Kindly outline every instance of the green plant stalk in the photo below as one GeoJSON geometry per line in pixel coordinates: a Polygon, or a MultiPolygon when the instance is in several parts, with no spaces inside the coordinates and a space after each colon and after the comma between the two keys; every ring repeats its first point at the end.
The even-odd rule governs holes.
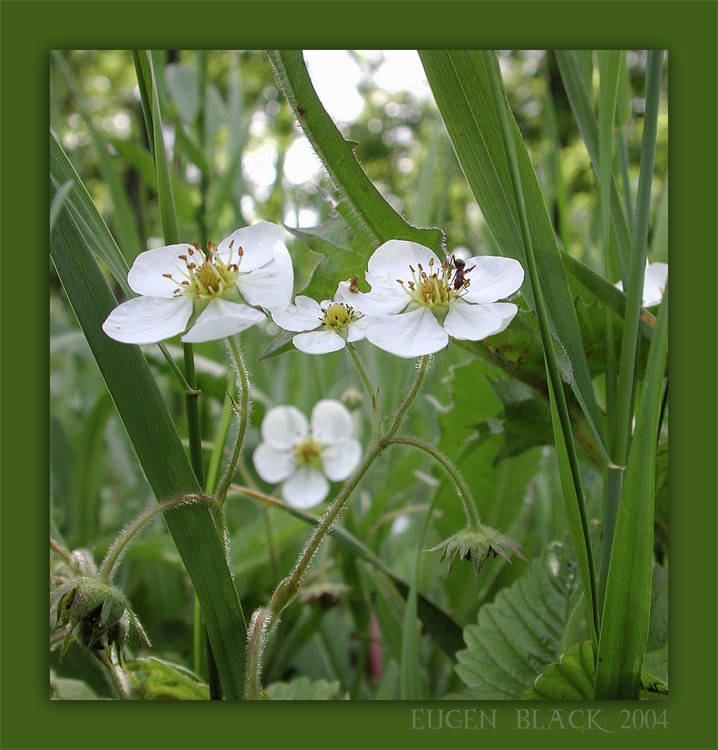
{"type": "Polygon", "coordinates": [[[379,419],[377,399],[377,395],[374,390],[359,356],[353,344],[348,342],[346,346],[351,356],[370,399],[372,419],[372,440],[377,440],[379,429],[379,419]]]}
{"type": "MultiPolygon", "coordinates": [[[[78,224],[67,203],[58,217],[50,243],[51,258],[112,398],[155,497],[159,500],[186,494],[202,494],[176,429],[140,348],[115,342],[104,334],[100,325],[117,303],[90,249],[96,242],[96,235],[88,228],[102,226],[94,205],[88,202],[86,220],[78,224]]],[[[243,623],[236,593],[210,512],[206,506],[193,503],[165,515],[165,519],[201,604],[218,662],[226,697],[238,700],[243,694],[244,674],[243,623]]],[[[50,189],[55,192],[59,186],[53,176],[50,189]]]]}
{"type": "Polygon", "coordinates": [[[428,444],[416,439],[404,437],[394,437],[388,441],[392,444],[411,446],[425,452],[437,461],[448,474],[458,491],[469,526],[475,531],[479,531],[481,527],[481,522],[475,501],[466,482],[459,471],[445,455],[428,444]]]}
{"type": "MultiPolygon", "coordinates": [[[[167,245],[176,244],[180,241],[169,167],[163,136],[161,111],[151,53],[147,49],[134,53],[144,103],[146,98],[149,106],[151,126],[148,130],[158,183],[158,196],[164,239],[167,245]]],[[[183,349],[186,380],[190,389],[185,396],[190,456],[191,465],[200,486],[204,486],[204,478],[199,411],[199,394],[196,389],[193,348],[192,344],[183,344],[183,349]]],[[[222,687],[208,634],[206,635],[207,661],[209,677],[210,695],[212,700],[222,700],[222,687]]],[[[214,512],[215,524],[221,517],[221,509],[214,512]]],[[[223,523],[219,523],[219,531],[224,546],[223,523]]]]}
{"type": "MultiPolygon", "coordinates": [[[[606,279],[615,278],[614,268],[618,266],[618,259],[612,256],[613,250],[610,199],[611,194],[613,153],[613,139],[619,79],[623,52],[615,50],[599,50],[597,54],[600,72],[598,126],[599,144],[598,165],[601,223],[604,258],[604,274],[606,279]]],[[[599,583],[598,600],[599,612],[602,608],[605,589],[605,572],[608,568],[614,526],[621,494],[622,472],[608,465],[604,472],[604,500],[601,577],[599,583]]],[[[617,365],[613,344],[614,338],[611,311],[607,308],[605,313],[606,325],[606,412],[612,420],[616,413],[617,365]]],[[[612,437],[609,432],[609,452],[613,455],[612,437]]]]}
{"type": "Polygon", "coordinates": [[[261,651],[264,647],[267,632],[293,598],[300,586],[304,574],[319,546],[341,512],[352,493],[373,462],[388,445],[401,424],[406,414],[419,392],[425,376],[430,356],[423,356],[420,361],[412,387],[398,409],[388,430],[379,440],[372,441],[361,463],[344,485],[330,505],[299,558],[291,574],[280,582],[273,594],[267,607],[256,611],[248,630],[248,666],[245,696],[258,696],[261,682],[261,674],[252,671],[260,669],[261,663],[261,651]]]}
{"type": "MultiPolygon", "coordinates": [[[[641,310],[652,180],[654,167],[661,77],[662,51],[650,51],[648,61],[646,103],[643,138],[634,228],[627,291],[625,320],[618,373],[618,378],[612,430],[610,435],[614,461],[617,466],[625,467],[630,441],[631,426],[633,421],[636,380],[636,366],[639,338],[639,322],[641,318],[641,310]]],[[[610,493],[606,495],[604,519],[601,580],[600,584],[601,604],[606,587],[615,528],[622,491],[622,469],[615,471],[609,467],[606,485],[610,493]]]]}
{"type": "Polygon", "coordinates": [[[240,386],[238,414],[239,418],[239,427],[234,449],[225,474],[219,483],[214,494],[215,499],[219,507],[223,506],[238,461],[240,456],[247,425],[249,413],[249,402],[248,397],[250,386],[248,375],[241,353],[236,335],[228,338],[237,374],[237,380],[240,386]]]}
{"type": "Polygon", "coordinates": [[[600,629],[598,617],[598,602],[592,550],[579,465],[574,442],[570,418],[559,369],[551,341],[551,333],[531,240],[521,184],[513,133],[510,126],[507,103],[500,88],[500,74],[495,53],[484,50],[483,55],[499,119],[505,148],[507,153],[526,255],[528,270],[534,292],[536,312],[543,341],[551,401],[553,420],[557,451],[564,452],[570,471],[570,477],[562,471],[561,476],[567,513],[587,604],[589,627],[592,642],[597,646],[600,629]]]}
{"type": "Polygon", "coordinates": [[[186,494],[165,500],[149,508],[141,514],[127,526],[123,530],[111,545],[99,569],[98,580],[111,586],[116,571],[129,544],[133,538],[149,520],[158,514],[178,505],[194,502],[212,503],[212,499],[204,495],[186,494]]]}
{"type": "Polygon", "coordinates": [[[620,358],[616,412],[619,417],[616,421],[614,435],[615,462],[625,466],[633,415],[633,401],[635,393],[635,373],[638,344],[638,328],[642,303],[643,284],[646,256],[652,180],[654,168],[662,65],[662,51],[650,50],[648,58],[646,88],[646,105],[633,237],[632,241],[633,247],[626,290],[627,297],[625,321],[620,358]]]}
{"type": "MultiPolygon", "coordinates": [[[[599,139],[598,128],[593,110],[592,100],[574,50],[558,50],[555,52],[566,91],[580,131],[596,174],[600,175],[599,152],[599,139]]],[[[622,278],[626,276],[627,264],[632,254],[630,233],[615,180],[611,179],[610,198],[611,215],[615,232],[622,278]]]]}
{"type": "Polygon", "coordinates": [[[649,353],[643,390],[637,415],[635,432],[629,451],[608,574],[596,673],[596,700],[632,700],[638,698],[641,670],[647,644],[651,607],[651,586],[653,554],[656,443],[664,397],[664,381],[668,344],[668,297],[664,296],[649,353]]]}
{"type": "MultiPolygon", "coordinates": [[[[456,661],[456,652],[464,647],[461,631],[458,625],[428,599],[419,594],[418,599],[418,611],[426,629],[451,661],[456,661]]],[[[411,587],[393,572],[389,566],[342,526],[336,523],[329,532],[334,540],[355,555],[360,557],[373,567],[385,574],[392,582],[401,596],[406,598],[411,587]]],[[[321,523],[321,519],[305,511],[293,507],[273,497],[260,492],[253,488],[233,485],[233,490],[261,502],[264,506],[278,509],[316,527],[321,523]]],[[[417,506],[412,509],[417,511],[428,508],[417,506]]]]}

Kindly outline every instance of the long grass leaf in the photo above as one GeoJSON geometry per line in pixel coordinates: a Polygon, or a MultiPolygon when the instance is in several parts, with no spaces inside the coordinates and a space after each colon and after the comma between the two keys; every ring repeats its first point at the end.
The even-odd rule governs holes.
{"type": "MultiPolygon", "coordinates": [[[[419,53],[442,117],[467,180],[501,252],[526,264],[526,257],[512,186],[509,166],[501,138],[498,115],[491,95],[488,75],[478,50],[432,50],[419,53]]],[[[574,372],[573,390],[586,415],[597,442],[606,461],[608,457],[603,440],[603,432],[573,301],[556,239],[533,167],[515,121],[511,118],[533,249],[536,254],[540,284],[552,292],[547,301],[550,328],[565,348],[574,372]]],[[[532,305],[534,301],[534,291],[528,279],[522,291],[532,305]]]]}
{"type": "Polygon", "coordinates": [[[646,650],[650,618],[655,482],[656,444],[661,410],[668,344],[668,298],[664,297],[658,317],[655,333],[650,348],[644,387],[628,458],[613,544],[607,581],[596,677],[596,699],[636,699],[638,695],[642,662],[646,650]]]}
{"type": "Polygon", "coordinates": [[[553,428],[565,505],[588,611],[589,630],[594,644],[598,644],[598,630],[597,593],[590,536],[585,506],[580,469],[573,437],[572,427],[557,360],[553,349],[543,286],[539,276],[537,259],[533,248],[518,162],[514,134],[511,128],[509,108],[502,88],[498,61],[492,52],[485,51],[483,55],[491,94],[499,121],[499,125],[510,171],[510,182],[514,195],[529,274],[535,297],[535,305],[543,343],[548,378],[553,428]]]}
{"type": "MultiPolygon", "coordinates": [[[[596,174],[600,176],[599,137],[597,119],[594,113],[590,92],[586,85],[576,51],[559,49],[556,53],[560,71],[573,112],[596,174]]],[[[626,218],[615,181],[611,179],[610,199],[611,216],[616,237],[622,278],[625,285],[628,260],[631,256],[631,238],[626,218]]]]}
{"type": "MultiPolygon", "coordinates": [[[[185,494],[199,494],[201,489],[188,462],[175,427],[168,413],[151,372],[139,348],[115,342],[102,333],[101,324],[116,303],[88,246],[92,238],[84,236],[68,210],[63,210],[58,218],[51,240],[51,257],[69,300],[85,335],[150,485],[158,501],[185,494]]],[[[166,521],[202,606],[208,632],[217,661],[226,698],[241,699],[245,632],[241,610],[219,538],[207,507],[196,502],[166,513],[166,521]]],[[[53,193],[60,187],[52,180],[53,193]]]]}

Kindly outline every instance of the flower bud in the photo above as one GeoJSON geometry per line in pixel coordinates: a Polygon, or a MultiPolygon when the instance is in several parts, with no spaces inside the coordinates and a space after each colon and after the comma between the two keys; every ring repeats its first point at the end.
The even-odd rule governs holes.
{"type": "Polygon", "coordinates": [[[149,645],[149,641],[124,594],[118,589],[94,578],[82,576],[70,579],[55,589],[50,596],[50,625],[51,631],[63,626],[67,627],[60,654],[61,660],[74,637],[84,648],[97,654],[101,651],[108,650],[114,645],[121,663],[124,645],[131,631],[135,633],[149,645]]]}
{"type": "Polygon", "coordinates": [[[513,553],[522,559],[526,560],[521,551],[521,547],[511,539],[488,527],[482,526],[477,530],[468,528],[459,532],[437,546],[427,551],[430,552],[443,550],[441,561],[448,560],[447,576],[450,571],[455,557],[472,562],[475,574],[475,580],[478,581],[478,575],[491,553],[495,558],[498,554],[510,563],[509,551],[513,553]]]}
{"type": "Polygon", "coordinates": [[[363,394],[355,388],[350,386],[341,395],[340,400],[350,411],[354,411],[360,408],[364,401],[363,394]]]}

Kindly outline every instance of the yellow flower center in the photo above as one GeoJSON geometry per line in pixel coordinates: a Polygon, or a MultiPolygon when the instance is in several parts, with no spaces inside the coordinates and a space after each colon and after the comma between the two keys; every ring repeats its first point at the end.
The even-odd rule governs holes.
{"type": "Polygon", "coordinates": [[[309,436],[295,447],[295,454],[298,466],[312,468],[321,468],[321,453],[323,449],[322,445],[313,440],[311,436],[309,436]]]}
{"type": "Polygon", "coordinates": [[[398,278],[396,283],[399,283],[410,298],[414,306],[423,306],[431,308],[448,308],[454,300],[460,297],[462,292],[469,284],[469,280],[465,276],[464,266],[455,266],[452,262],[442,261],[439,268],[435,269],[435,263],[433,257],[429,261],[428,272],[420,263],[417,270],[410,264],[411,279],[406,282],[398,278]]]}
{"type": "Polygon", "coordinates": [[[321,326],[335,331],[347,328],[357,318],[354,314],[353,308],[342,303],[333,303],[324,311],[324,315],[321,326]]]}
{"type": "MultiPolygon", "coordinates": [[[[179,256],[186,266],[183,268],[178,266],[179,273],[185,278],[178,282],[178,288],[174,291],[175,296],[188,295],[197,299],[207,300],[218,297],[223,297],[230,290],[235,289],[235,283],[239,270],[239,264],[243,255],[243,250],[240,246],[237,255],[237,262],[233,262],[232,240],[230,244],[230,255],[226,263],[219,255],[215,244],[208,242],[206,255],[197,244],[194,249],[190,249],[188,255],[179,256]]],[[[171,273],[163,276],[176,281],[171,273]]]]}

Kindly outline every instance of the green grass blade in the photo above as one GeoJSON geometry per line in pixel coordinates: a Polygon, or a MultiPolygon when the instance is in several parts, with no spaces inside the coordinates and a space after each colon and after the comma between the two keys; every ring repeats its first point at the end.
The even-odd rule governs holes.
{"type": "Polygon", "coordinates": [[[103,220],[97,211],[86,189],[52,131],[50,137],[50,176],[57,185],[63,185],[72,180],[72,187],[69,191],[64,204],[95,254],[107,267],[114,279],[128,296],[133,295],[127,283],[128,265],[118,246],[103,220]]]}
{"type": "Polygon", "coordinates": [[[94,125],[92,118],[84,104],[82,94],[62,52],[54,50],[51,55],[60,69],[74,97],[74,105],[78,113],[84,120],[95,150],[103,180],[109,191],[113,211],[112,224],[125,258],[131,262],[143,248],[140,238],[136,217],[123,186],[121,176],[118,171],[116,162],[110,155],[107,142],[94,125]]]}
{"type": "MultiPolygon", "coordinates": [[[[596,174],[600,177],[599,134],[597,119],[594,113],[591,99],[576,51],[566,50],[557,50],[556,54],[560,71],[569,100],[596,174]]],[[[622,276],[625,282],[628,260],[631,256],[631,238],[626,218],[615,181],[611,179],[610,198],[611,216],[616,237],[622,276]]]]}
{"type": "MultiPolygon", "coordinates": [[[[434,50],[419,52],[438,106],[464,173],[501,252],[520,261],[525,267],[527,262],[511,180],[510,171],[500,132],[499,116],[493,103],[488,74],[478,50],[434,50]]],[[[574,370],[573,389],[586,415],[597,442],[606,461],[608,457],[604,444],[601,423],[572,297],[556,239],[529,156],[515,122],[511,119],[532,243],[536,256],[540,284],[551,292],[546,301],[551,329],[565,348],[574,370]]],[[[529,280],[524,283],[523,293],[532,305],[535,295],[529,280]]]]}
{"type": "Polygon", "coordinates": [[[159,98],[151,54],[148,50],[140,50],[135,53],[138,78],[141,92],[145,92],[143,96],[143,107],[145,95],[149,104],[152,127],[148,127],[148,133],[154,159],[157,179],[159,204],[165,244],[169,245],[179,243],[179,236],[170,173],[162,130],[162,121],[159,98]]]}
{"type": "Polygon", "coordinates": [[[651,583],[653,556],[653,522],[655,487],[656,444],[663,393],[668,344],[668,299],[666,295],[662,303],[649,353],[646,377],[635,429],[628,457],[607,580],[596,680],[596,699],[637,699],[642,662],[646,649],[650,617],[651,583]]]}
{"type": "Polygon", "coordinates": [[[344,138],[322,105],[314,89],[300,50],[269,50],[268,54],[279,83],[295,113],[298,121],[325,167],[335,187],[347,201],[353,229],[363,228],[365,240],[372,249],[391,238],[417,242],[438,252],[442,249],[442,233],[437,229],[419,229],[406,222],[387,202],[368,178],[356,158],[353,143],[344,138]]]}
{"type": "MultiPolygon", "coordinates": [[[[93,237],[84,237],[68,210],[63,210],[58,218],[51,240],[51,256],[58,274],[123,422],[149,483],[158,501],[188,493],[196,494],[201,491],[150,370],[139,348],[115,342],[102,333],[101,324],[116,303],[88,246],[93,237]]],[[[165,519],[200,600],[227,699],[239,699],[242,695],[245,631],[240,607],[221,544],[208,510],[203,504],[189,504],[167,513],[165,519]]]]}
{"type": "Polygon", "coordinates": [[[598,644],[598,618],[597,595],[593,558],[580,469],[574,441],[571,421],[564,392],[557,359],[553,348],[543,285],[538,272],[537,259],[532,243],[519,166],[514,132],[511,127],[510,112],[502,87],[498,60],[493,52],[485,51],[483,55],[491,95],[498,118],[498,123],[509,167],[511,188],[514,194],[528,270],[535,297],[535,305],[543,343],[551,408],[553,429],[565,506],[587,607],[589,629],[593,644],[598,644]]]}

